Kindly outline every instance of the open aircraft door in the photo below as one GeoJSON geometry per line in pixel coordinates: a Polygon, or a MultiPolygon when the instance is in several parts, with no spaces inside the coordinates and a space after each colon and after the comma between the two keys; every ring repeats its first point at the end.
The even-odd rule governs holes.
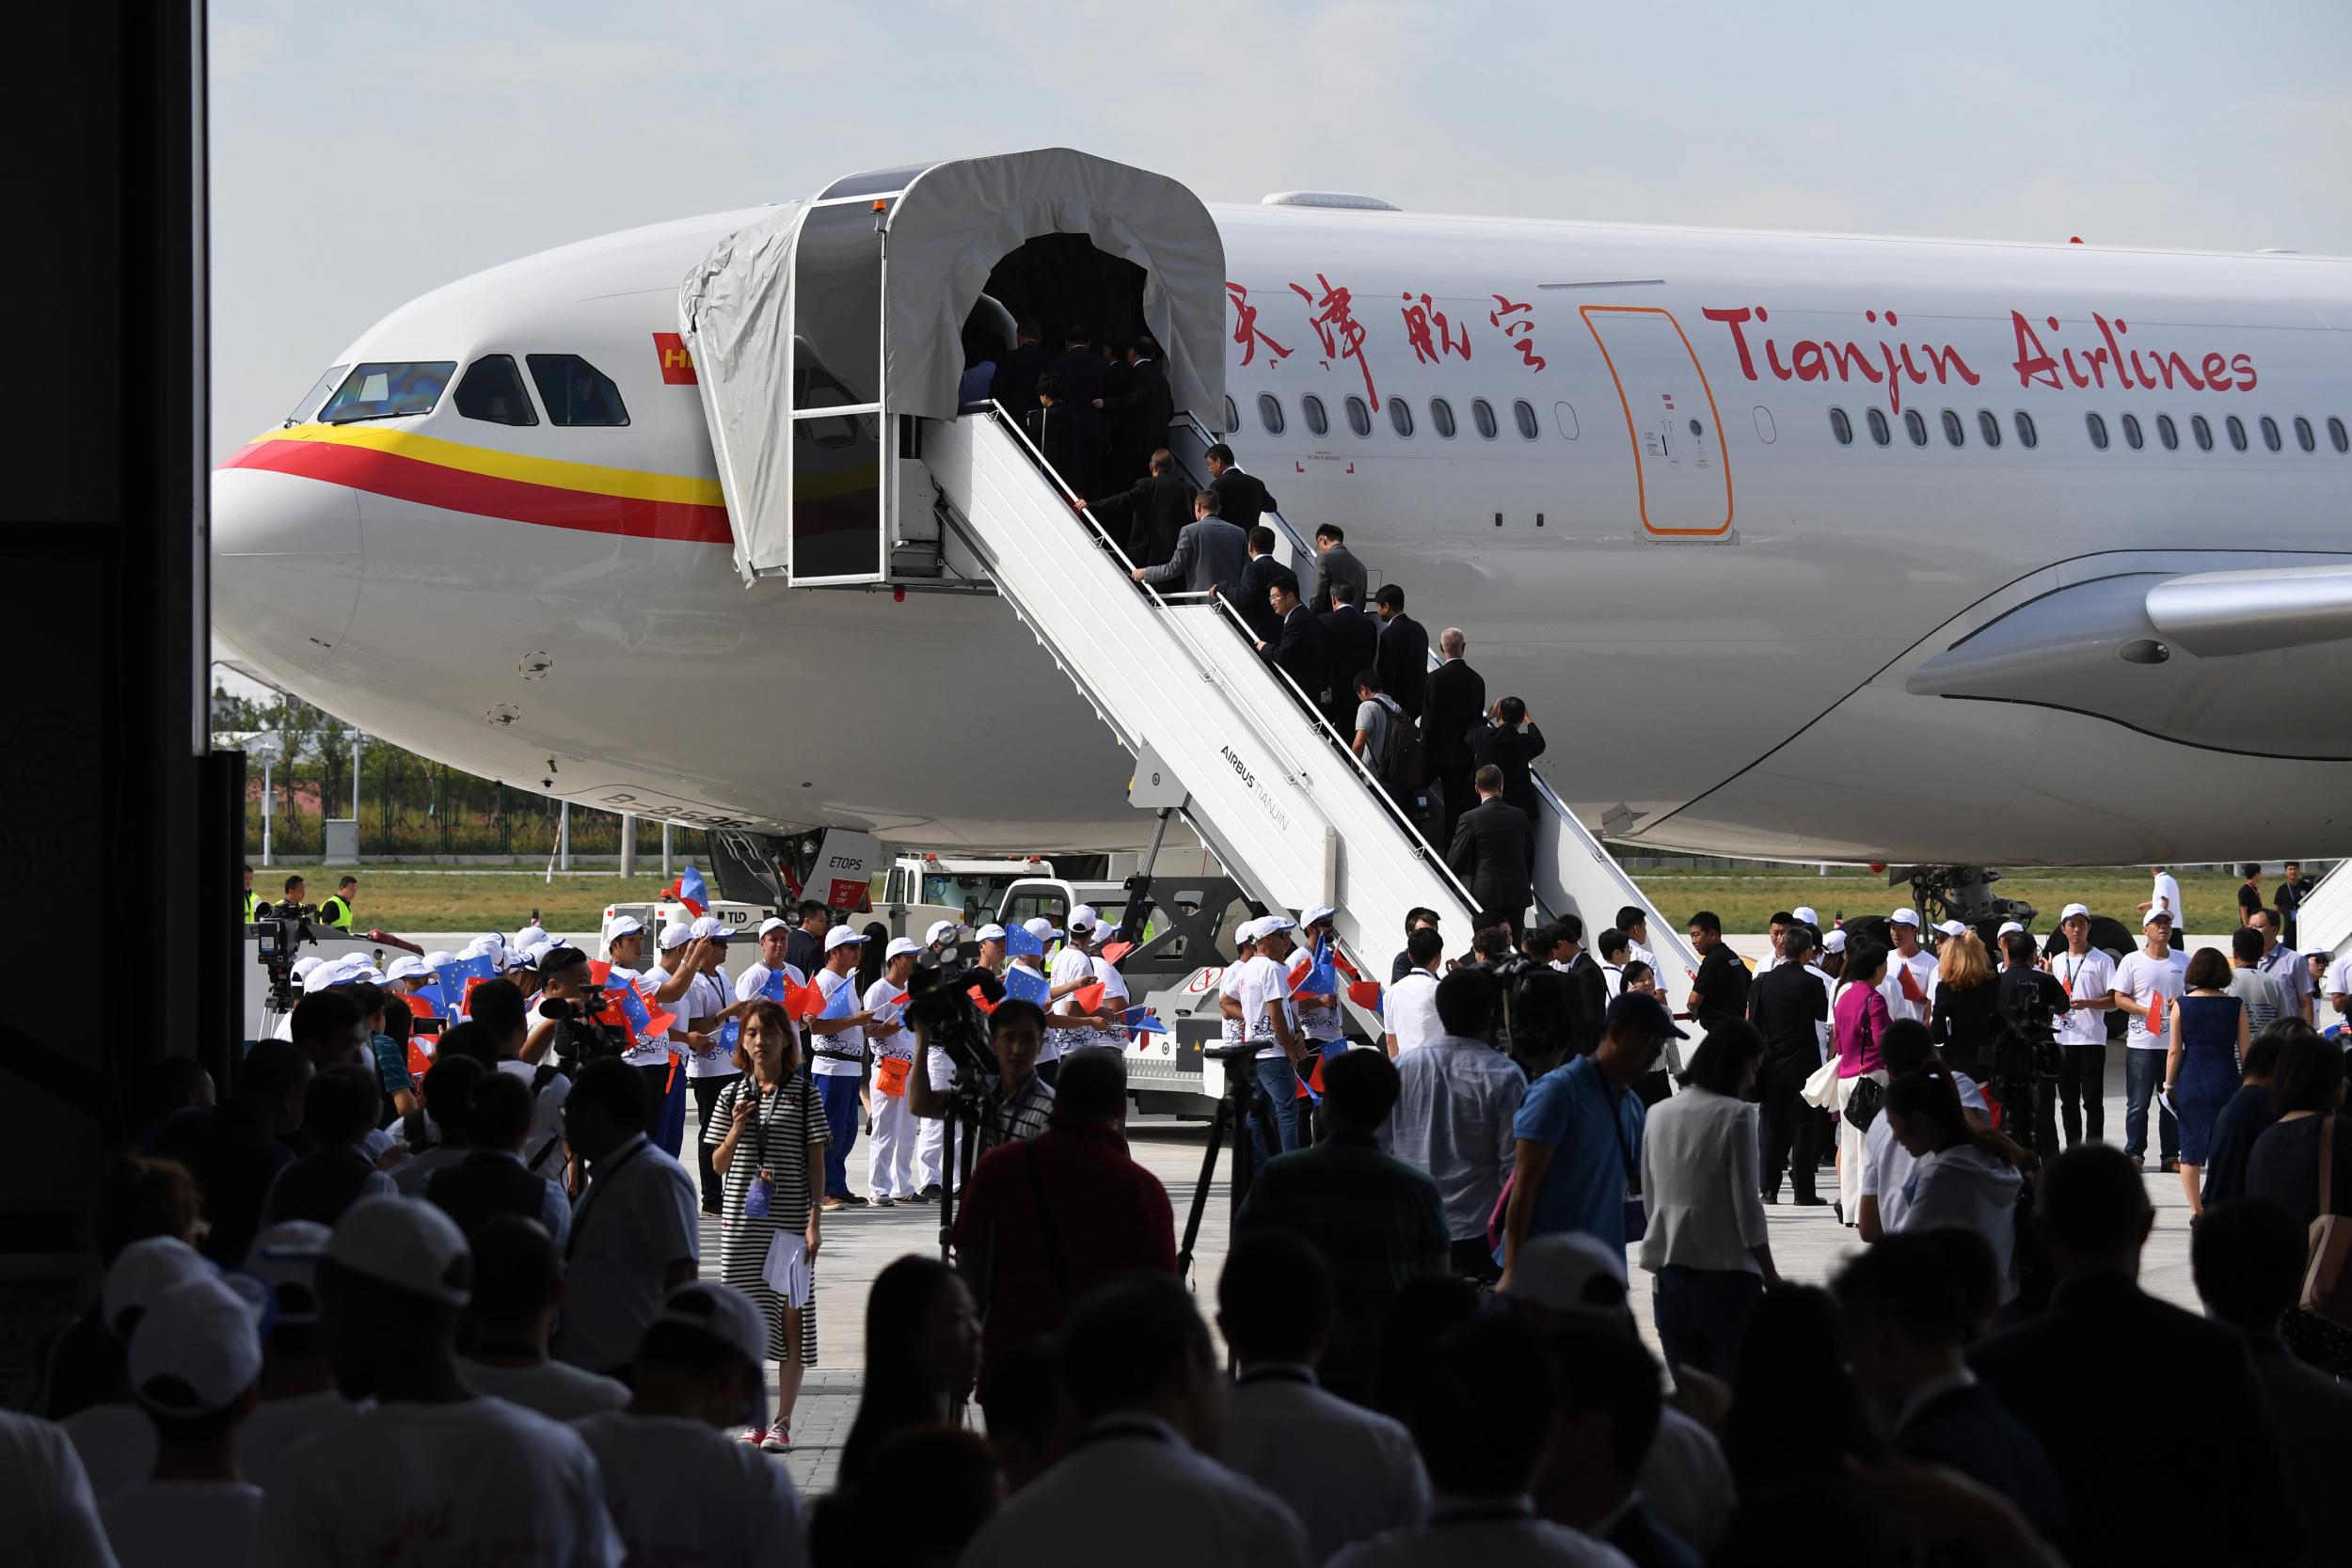
{"type": "Polygon", "coordinates": [[[1601,350],[1624,411],[1633,452],[1640,511],[1645,531],[1656,537],[1722,537],[1732,528],[1733,501],[1725,442],[1708,385],[1685,335],[1670,312],[1652,307],[1583,306],[1581,312],[1601,350]]]}
{"type": "MultiPolygon", "coordinates": [[[[742,577],[784,577],[795,586],[855,585],[889,579],[894,485],[923,483],[921,421],[957,419],[965,326],[997,262],[1040,234],[1083,234],[1096,249],[1143,269],[1143,320],[1161,345],[1176,409],[1214,409],[1223,404],[1224,260],[1221,238],[1201,202],[1176,181],[1062,148],[873,171],[838,180],[809,201],[781,207],[715,245],[680,284],[680,331],[691,351],[742,577]]],[[[929,497],[905,499],[928,513],[929,497]]]]}

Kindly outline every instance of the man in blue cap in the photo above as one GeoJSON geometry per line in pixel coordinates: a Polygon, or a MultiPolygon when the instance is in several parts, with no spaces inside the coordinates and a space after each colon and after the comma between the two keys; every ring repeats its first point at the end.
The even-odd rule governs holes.
{"type": "Polygon", "coordinates": [[[1654,1068],[1669,1038],[1687,1038],[1662,1003],[1649,992],[1625,992],[1610,1004],[1605,1016],[1606,1034],[1593,1054],[1578,1057],[1532,1083],[1515,1119],[1516,1152],[1502,1247],[1497,1256],[1507,1289],[1516,1254],[1534,1236],[1567,1230],[1588,1234],[1619,1252],[1640,1237],[1643,1221],[1639,1180],[1645,1107],[1630,1086],[1654,1068]]]}

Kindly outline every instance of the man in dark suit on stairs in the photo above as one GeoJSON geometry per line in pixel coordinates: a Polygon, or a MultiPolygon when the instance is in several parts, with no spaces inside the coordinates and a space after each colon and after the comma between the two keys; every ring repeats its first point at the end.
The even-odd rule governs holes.
{"type": "Polygon", "coordinates": [[[1149,569],[1169,561],[1182,531],[1194,518],[1195,485],[1175,472],[1173,455],[1164,447],[1151,454],[1149,474],[1124,492],[1087,502],[1098,519],[1114,531],[1119,523],[1128,524],[1125,546],[1132,564],[1149,569]]]}
{"type": "Polygon", "coordinates": [[[1471,778],[1474,767],[1467,733],[1473,724],[1484,722],[1486,707],[1484,679],[1466,661],[1466,639],[1460,629],[1449,627],[1440,634],[1439,650],[1444,662],[1426,677],[1422,719],[1426,774],[1438,783],[1442,798],[1442,812],[1438,843],[1451,845],[1458,818],[1472,805],[1471,778]]]}
{"type": "Polygon", "coordinates": [[[1277,502],[1261,481],[1241,469],[1235,463],[1232,448],[1221,441],[1206,449],[1203,461],[1211,475],[1211,485],[1223,499],[1222,515],[1244,529],[1255,528],[1265,512],[1279,510],[1277,502]]]}
{"type": "MultiPolygon", "coordinates": [[[[1352,736],[1358,705],[1354,684],[1357,673],[1376,664],[1379,625],[1350,597],[1340,596],[1332,609],[1318,614],[1327,645],[1327,676],[1329,689],[1317,699],[1341,733],[1352,736]]],[[[1337,585],[1334,595],[1345,595],[1353,592],[1346,584],[1337,585]]]]}
{"type": "Polygon", "coordinates": [[[1280,619],[1276,639],[1259,643],[1259,650],[1290,676],[1311,705],[1327,683],[1327,652],[1325,635],[1317,618],[1303,606],[1296,577],[1285,570],[1276,577],[1269,590],[1270,607],[1280,619]]]}
{"type": "Polygon", "coordinates": [[[1490,766],[1479,768],[1471,780],[1479,795],[1479,804],[1461,815],[1447,852],[1447,865],[1464,881],[1480,911],[1480,926],[1507,925],[1516,946],[1532,896],[1528,874],[1531,832],[1526,816],[1502,800],[1502,780],[1500,770],[1490,766]]]}

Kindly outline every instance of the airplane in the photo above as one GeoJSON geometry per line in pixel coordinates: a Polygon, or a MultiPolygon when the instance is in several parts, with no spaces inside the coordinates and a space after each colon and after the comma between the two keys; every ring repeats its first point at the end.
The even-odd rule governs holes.
{"type": "MultiPolygon", "coordinates": [[[[1257,203],[1122,214],[1206,252],[1184,292],[1043,222],[930,316],[1001,355],[1016,315],[1038,316],[1049,341],[1081,320],[1124,334],[1184,315],[1168,367],[1200,396],[1178,409],[1225,438],[1301,532],[1327,522],[1427,627],[1461,626],[1489,695],[1520,694],[1551,740],[1539,770],[1586,825],[1636,850],[1966,867],[2351,855],[2352,661],[2352,269],[2340,258],[1687,229],[1405,213],[1369,197],[1290,191],[1257,203]]],[[[897,535],[851,587],[745,573],[680,287],[792,208],[751,207],[569,244],[460,280],[404,305],[360,334],[295,405],[214,474],[215,630],[241,659],[300,696],[427,757],[584,804],[772,835],[845,825],[902,844],[1027,852],[1133,848],[1132,762],[1001,598],[929,559],[898,572],[897,535]]],[[[901,226],[920,182],[901,171],[838,182],[808,208],[901,226]]],[[[804,478],[824,484],[828,450],[877,439],[867,415],[796,425],[804,478]]],[[[804,375],[795,394],[817,409],[860,394],[804,375]]],[[[916,345],[954,372],[959,343],[916,345]]]]}

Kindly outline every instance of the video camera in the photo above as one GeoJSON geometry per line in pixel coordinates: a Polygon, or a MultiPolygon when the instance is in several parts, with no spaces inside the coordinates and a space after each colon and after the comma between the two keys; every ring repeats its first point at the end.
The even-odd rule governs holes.
{"type": "Polygon", "coordinates": [[[2057,1018],[2070,1006],[2065,991],[2048,973],[2029,968],[2010,970],[2001,975],[1996,1000],[1998,1022],[1977,1062],[1977,1073],[2002,1109],[2002,1129],[2023,1147],[2031,1148],[2047,1140],[2044,1105],[2061,1070],[2063,1053],[2055,1037],[2057,1018]]]}
{"type": "Polygon", "coordinates": [[[592,1061],[626,1055],[633,1044],[626,1030],[599,1021],[607,1006],[602,986],[583,987],[581,1002],[576,1004],[558,998],[543,999],[538,1007],[539,1016],[556,1022],[556,1034],[551,1053],[566,1072],[575,1072],[592,1061]]]}
{"type": "Polygon", "coordinates": [[[315,912],[310,906],[273,906],[269,913],[258,914],[253,924],[257,936],[257,959],[268,975],[267,1009],[282,1014],[290,1011],[300,998],[292,972],[300,944],[318,942],[307,916],[315,912]]]}
{"type": "Polygon", "coordinates": [[[977,967],[942,978],[930,990],[914,995],[904,1008],[908,1023],[922,1033],[927,1046],[941,1050],[955,1067],[957,1090],[995,1092],[1000,1073],[991,1040],[991,1028],[987,1016],[969,994],[976,987],[992,1006],[1004,998],[1003,984],[992,971],[977,967]]]}

